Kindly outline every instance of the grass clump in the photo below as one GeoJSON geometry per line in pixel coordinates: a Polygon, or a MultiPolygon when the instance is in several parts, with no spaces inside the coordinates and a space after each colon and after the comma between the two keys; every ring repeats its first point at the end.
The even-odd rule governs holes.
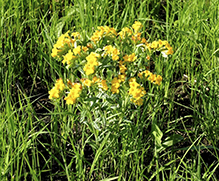
{"type": "Polygon", "coordinates": [[[175,1],[131,1],[106,1],[98,0],[88,1],[84,0],[74,1],[61,0],[57,1],[17,1],[5,0],[0,2],[1,9],[0,80],[0,126],[1,130],[0,141],[2,146],[0,158],[0,180],[186,180],[215,180],[219,179],[218,163],[219,159],[218,154],[219,81],[218,40],[218,10],[217,1],[213,0],[175,1]]]}

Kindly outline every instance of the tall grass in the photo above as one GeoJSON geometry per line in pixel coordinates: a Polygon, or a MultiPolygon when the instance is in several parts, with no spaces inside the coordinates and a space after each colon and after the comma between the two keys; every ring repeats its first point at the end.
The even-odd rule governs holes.
{"type": "Polygon", "coordinates": [[[143,0],[139,1],[87,0],[72,1],[62,0],[42,1],[0,0],[1,12],[0,30],[1,34],[0,53],[0,142],[1,146],[0,167],[0,180],[124,180],[218,180],[219,176],[218,136],[219,132],[219,56],[218,52],[219,42],[219,13],[218,0],[160,1],[143,0]],[[116,112],[107,108],[111,103],[98,101],[94,105],[102,109],[79,106],[66,106],[64,102],[51,103],[48,99],[48,93],[57,77],[68,78],[69,72],[58,62],[50,56],[53,45],[61,34],[70,29],[79,32],[85,37],[85,35],[91,36],[97,26],[108,25],[119,30],[125,26],[131,26],[135,20],[141,21],[144,26],[145,37],[150,41],[161,39],[166,39],[174,48],[175,52],[172,57],[164,61],[161,55],[157,57],[155,71],[162,74],[164,81],[159,89],[150,89],[147,97],[142,108],[131,107],[123,112],[116,112]],[[117,118],[123,116],[122,121],[117,118]]]}

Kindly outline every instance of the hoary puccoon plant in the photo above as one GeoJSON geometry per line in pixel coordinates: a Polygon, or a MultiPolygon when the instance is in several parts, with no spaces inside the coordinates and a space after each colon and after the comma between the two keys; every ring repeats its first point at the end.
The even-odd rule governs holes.
{"type": "Polygon", "coordinates": [[[129,105],[132,105],[137,107],[142,106],[147,95],[147,86],[150,84],[154,86],[160,86],[162,83],[162,75],[155,74],[151,68],[149,71],[150,63],[156,55],[156,52],[160,51],[166,57],[173,54],[173,49],[167,41],[159,40],[151,42],[148,42],[141,31],[143,27],[141,23],[137,21],[130,27],[124,27],[118,33],[116,29],[106,26],[98,26],[96,31],[89,37],[86,35],[82,36],[79,32],[72,32],[68,31],[60,36],[57,41],[52,50],[51,56],[60,61],[68,70],[69,74],[69,78],[64,81],[61,77],[56,81],[54,86],[49,92],[49,99],[56,100],[64,99],[67,105],[77,104],[78,106],[86,103],[88,107],[93,106],[101,99],[102,103],[106,102],[109,107],[116,107],[117,110],[122,107],[129,105]]]}

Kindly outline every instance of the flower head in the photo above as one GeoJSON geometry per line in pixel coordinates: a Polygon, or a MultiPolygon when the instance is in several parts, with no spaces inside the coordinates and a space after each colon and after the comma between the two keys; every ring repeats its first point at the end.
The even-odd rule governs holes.
{"type": "Polygon", "coordinates": [[[72,88],[71,88],[69,93],[67,97],[64,98],[65,101],[66,99],[66,104],[75,104],[77,99],[78,98],[80,97],[80,93],[82,89],[82,85],[80,83],[77,83],[73,84],[72,88]]]}
{"type": "Polygon", "coordinates": [[[137,21],[135,21],[135,22],[132,26],[133,30],[134,28],[135,33],[136,33],[143,27],[141,23],[137,21]]]}
{"type": "Polygon", "coordinates": [[[58,98],[59,98],[59,93],[60,91],[55,87],[53,87],[49,92],[49,99],[58,98]]]}

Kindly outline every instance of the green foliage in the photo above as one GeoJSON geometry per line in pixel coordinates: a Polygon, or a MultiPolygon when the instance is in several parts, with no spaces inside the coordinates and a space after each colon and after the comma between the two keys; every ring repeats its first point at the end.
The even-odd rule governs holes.
{"type": "Polygon", "coordinates": [[[118,1],[110,0],[78,0],[26,1],[0,0],[1,13],[0,30],[1,34],[0,53],[0,140],[1,147],[0,154],[0,180],[7,180],[169,180],[218,180],[219,176],[219,140],[218,136],[219,132],[219,71],[218,40],[219,12],[217,0],[193,0],[159,1],[143,0],[139,1],[129,0],[118,1]],[[48,90],[52,87],[55,80],[61,76],[65,81],[68,77],[68,72],[61,63],[54,60],[50,55],[53,46],[59,36],[69,30],[81,32],[84,39],[89,38],[97,27],[103,25],[114,27],[119,30],[123,27],[132,25],[136,19],[143,24],[144,35],[149,42],[160,39],[168,41],[173,47],[174,52],[173,56],[165,61],[159,54],[154,60],[155,70],[163,75],[163,82],[158,90],[150,85],[142,107],[131,106],[122,113],[113,103],[119,98],[115,96],[107,97],[103,102],[102,94],[97,94],[95,99],[90,100],[93,104],[89,106],[82,105],[74,106],[66,105],[64,101],[54,103],[54,108],[48,99],[48,90]]]}

